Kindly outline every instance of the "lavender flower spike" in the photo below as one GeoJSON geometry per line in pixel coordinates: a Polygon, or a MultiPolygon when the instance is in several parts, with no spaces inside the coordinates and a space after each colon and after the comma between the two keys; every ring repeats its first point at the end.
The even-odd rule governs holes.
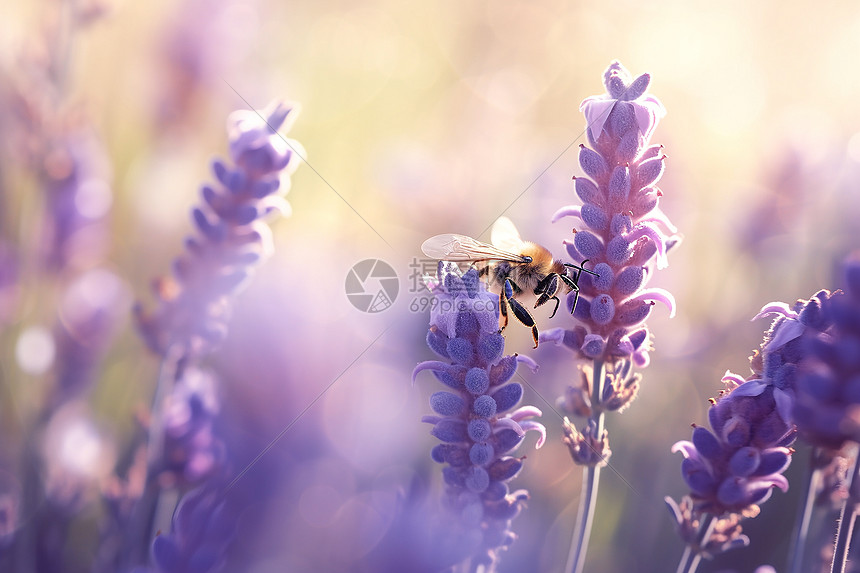
{"type": "MultiPolygon", "coordinates": [[[[644,323],[656,302],[664,303],[674,316],[675,302],[670,293],[660,288],[644,288],[654,269],[667,267],[666,253],[680,241],[676,229],[658,207],[661,191],[656,185],[662,174],[665,159],[659,146],[649,146],[649,139],[665,110],[657,99],[644,94],[651,79],[647,74],[632,80],[627,71],[617,62],[612,62],[604,77],[607,94],[586,99],[580,108],[586,116],[588,139],[593,149],[581,145],[580,164],[587,177],[575,179],[575,191],[583,203],[581,209],[571,206],[561,208],[552,219],[575,215],[588,229],[575,232],[573,241],[565,243],[570,256],[578,263],[588,260],[597,276],[582,273],[579,278],[580,296],[573,316],[582,324],[570,330],[549,330],[542,333],[542,339],[564,344],[584,359],[600,359],[608,363],[630,358],[640,367],[647,367],[650,335],[644,323]]],[[[568,295],[568,309],[573,303],[573,297],[568,295]]]]}
{"type": "Polygon", "coordinates": [[[157,309],[148,313],[138,306],[136,313],[140,330],[152,350],[163,355],[171,348],[178,348],[182,355],[208,353],[224,338],[230,309],[229,298],[240,290],[256,267],[271,252],[271,231],[262,219],[273,213],[289,213],[289,205],[276,192],[286,193],[290,174],[297,167],[301,148],[297,142],[285,139],[276,131],[295,115],[294,109],[282,103],[274,103],[261,112],[237,111],[230,116],[228,126],[230,156],[234,166],[217,159],[211,167],[218,183],[201,188],[203,204],[191,211],[198,234],[186,239],[186,253],[173,263],[173,278],[159,280],[155,289],[159,302],[157,309]]]}
{"type": "Polygon", "coordinates": [[[691,441],[680,441],[673,446],[672,451],[683,453],[682,471],[696,510],[717,515],[732,513],[746,514],[770,497],[773,486],[787,491],[788,483],[783,474],[790,461],[789,447],[794,441],[796,434],[794,427],[784,421],[777,410],[772,387],[757,395],[747,395],[745,383],[734,387],[716,401],[708,412],[712,431],[700,426],[694,429],[691,441]]]}
{"type": "Polygon", "coordinates": [[[634,365],[643,368],[649,364],[650,333],[644,324],[656,302],[663,302],[674,317],[675,300],[665,289],[645,287],[654,270],[667,267],[667,252],[680,241],[677,230],[657,206],[662,193],[656,186],[665,165],[660,146],[649,146],[650,137],[666,110],[655,97],[645,94],[651,79],[646,73],[634,79],[617,61],[610,64],[603,77],[606,94],[585,99],[579,108],[586,117],[589,148],[581,144],[579,159],[586,178],[575,178],[575,190],[584,205],[561,207],[552,218],[553,222],[570,215],[582,221],[588,229],[574,231],[573,240],[564,242],[569,254],[578,265],[590,264],[594,274],[578,274],[579,293],[567,296],[567,307],[579,324],[571,329],[555,329],[542,332],[541,339],[571,348],[577,358],[594,362],[592,367],[579,365],[580,372],[559,402],[566,414],[588,417],[588,424],[581,431],[565,420],[565,442],[575,463],[584,466],[583,491],[566,569],[573,573],[582,573],[596,505],[600,469],[611,454],[603,417],[606,412],[625,410],[636,396],[642,376],[633,372],[634,365]]]}
{"type": "MultiPolygon", "coordinates": [[[[801,436],[817,447],[817,451],[836,451],[845,444],[860,441],[860,424],[857,413],[860,408],[860,320],[860,252],[855,252],[843,264],[843,290],[826,297],[826,290],[816,296],[819,302],[811,313],[817,332],[812,329],[802,337],[803,359],[799,366],[795,386],[794,418],[801,436]]],[[[856,481],[860,472],[860,456],[855,455],[849,475],[854,477],[842,506],[831,566],[832,571],[845,571],[852,536],[857,518],[856,508],[860,500],[856,481]]]]}
{"type": "Polygon", "coordinates": [[[815,445],[836,450],[848,441],[860,442],[860,423],[856,414],[860,407],[860,344],[860,251],[845,261],[843,268],[843,289],[829,296],[820,293],[812,300],[819,299],[814,314],[816,327],[809,336],[803,338],[804,361],[801,363],[795,387],[796,399],[793,412],[801,437],[815,445]]]}
{"type": "Polygon", "coordinates": [[[530,363],[515,355],[504,356],[504,338],[499,332],[498,296],[489,293],[474,268],[462,275],[454,264],[439,262],[437,280],[428,280],[428,286],[436,297],[427,337],[428,346],[443,360],[420,363],[413,374],[430,369],[447,388],[431,395],[430,404],[436,415],[424,417],[424,421],[433,424],[432,434],[443,442],[432,449],[433,461],[447,464],[442,473],[447,487],[445,504],[455,516],[455,524],[478,548],[471,561],[470,572],[483,566],[485,571],[493,571],[500,551],[509,546],[516,538],[510,527],[512,519],[519,513],[528,497],[526,490],[510,491],[508,483],[522,469],[523,459],[507,455],[521,443],[526,432],[532,430],[541,434],[536,446],[541,447],[545,438],[545,427],[529,419],[542,414],[537,408],[526,406],[515,409],[524,394],[522,385],[511,381],[519,362],[530,363]]]}
{"type": "Polygon", "coordinates": [[[742,534],[741,519],[758,515],[760,505],[771,496],[773,487],[788,490],[788,481],[782,474],[790,464],[792,451],[788,448],[795,441],[796,429],[780,413],[775,395],[777,389],[756,379],[745,381],[728,372],[723,380],[729,387],[713,404],[709,411],[711,430],[695,426],[691,441],[679,441],[672,448],[672,452],[681,452],[684,457],[681,468],[690,492],[679,505],[667,497],[666,501],[675,520],[677,529],[686,546],[678,571],[688,573],[695,571],[701,558],[708,558],[732,548],[746,546],[750,540],[742,534]]]}

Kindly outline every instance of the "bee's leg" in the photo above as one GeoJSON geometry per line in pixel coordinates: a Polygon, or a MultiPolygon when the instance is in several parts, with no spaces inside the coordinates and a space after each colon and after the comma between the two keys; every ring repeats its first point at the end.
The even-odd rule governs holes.
{"type": "Polygon", "coordinates": [[[600,275],[596,273],[585,268],[585,263],[589,261],[589,259],[584,259],[580,265],[576,265],[571,263],[563,263],[565,267],[576,269],[573,279],[573,281],[578,282],[581,272],[585,272],[598,277],[600,275]]]}
{"type": "Polygon", "coordinates": [[[575,293],[574,294],[574,298],[573,302],[571,306],[570,314],[573,315],[575,311],[579,296],[580,292],[578,286],[575,285],[571,292],[575,293]]]}
{"type": "Polygon", "coordinates": [[[503,291],[499,296],[499,303],[500,313],[504,320],[500,332],[506,328],[508,324],[508,300],[505,296],[503,291]]]}
{"type": "Polygon", "coordinates": [[[579,295],[580,291],[579,287],[576,281],[564,275],[560,275],[562,281],[566,284],[569,289],[569,291],[574,293],[574,300],[571,309],[570,313],[573,314],[575,310],[579,295]]]}
{"type": "Polygon", "coordinates": [[[560,304],[560,299],[556,296],[549,298],[555,302],[555,304],[554,309],[549,318],[552,319],[555,315],[558,309],[560,304]]]}
{"type": "Polygon", "coordinates": [[[557,273],[551,273],[541,281],[535,289],[535,294],[539,296],[534,306],[536,308],[551,300],[555,300],[555,307],[550,317],[554,317],[559,305],[559,300],[556,295],[559,289],[560,283],[562,276],[557,273]]]}
{"type": "Polygon", "coordinates": [[[500,312],[504,319],[503,325],[501,329],[503,331],[508,324],[508,312],[507,312],[509,304],[512,305],[514,293],[514,289],[512,281],[506,278],[503,286],[499,295],[500,305],[500,312]]]}
{"type": "Polygon", "coordinates": [[[534,319],[527,309],[515,299],[511,298],[508,302],[515,317],[523,324],[528,327],[531,327],[535,346],[533,348],[538,348],[538,331],[534,319]]]}

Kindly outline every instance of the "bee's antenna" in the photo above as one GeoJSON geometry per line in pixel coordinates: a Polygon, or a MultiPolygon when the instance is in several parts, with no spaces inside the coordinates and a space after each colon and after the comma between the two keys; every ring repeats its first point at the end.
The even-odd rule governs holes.
{"type": "Polygon", "coordinates": [[[584,268],[585,263],[589,261],[589,259],[585,259],[581,264],[582,266],[577,265],[570,263],[563,263],[564,266],[571,268],[577,269],[593,275],[600,277],[597,273],[584,268]]]}

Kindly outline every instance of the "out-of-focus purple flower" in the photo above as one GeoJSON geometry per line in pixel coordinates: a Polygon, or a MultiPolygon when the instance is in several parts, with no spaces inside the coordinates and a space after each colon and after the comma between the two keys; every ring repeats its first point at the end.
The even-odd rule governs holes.
{"type": "Polygon", "coordinates": [[[746,383],[737,384],[736,380],[728,380],[729,390],[718,398],[709,410],[710,431],[703,427],[695,427],[691,441],[678,441],[671,450],[683,453],[682,473],[687,484],[696,510],[722,516],[731,513],[747,515],[770,497],[773,487],[778,487],[784,491],[788,489],[788,481],[782,474],[791,462],[791,451],[787,448],[795,441],[796,429],[784,420],[777,409],[773,387],[767,387],[761,392],[747,392],[746,383]]]}
{"type": "Polygon", "coordinates": [[[428,280],[428,286],[436,297],[427,337],[428,346],[443,360],[423,362],[414,369],[413,378],[422,370],[431,370],[447,388],[432,395],[430,402],[436,415],[424,417],[424,421],[433,424],[432,434],[443,442],[435,447],[431,454],[435,462],[448,464],[442,472],[447,486],[446,505],[457,517],[459,526],[465,526],[479,539],[480,552],[471,558],[474,566],[482,565],[491,568],[498,558],[498,553],[516,539],[509,526],[528,498],[526,490],[510,491],[508,483],[522,468],[523,460],[507,455],[521,443],[526,432],[532,429],[540,434],[536,447],[541,447],[545,438],[545,427],[528,419],[542,414],[533,406],[515,408],[521,399],[524,388],[518,382],[508,383],[514,375],[519,361],[534,366],[533,361],[519,355],[504,356],[504,338],[499,332],[498,296],[488,292],[474,268],[461,275],[455,265],[439,262],[437,280],[428,280]]]}
{"type": "Polygon", "coordinates": [[[160,81],[156,82],[160,91],[157,95],[158,106],[156,119],[161,127],[172,129],[183,124],[204,103],[206,97],[216,85],[223,85],[222,78],[236,76],[230,68],[244,60],[258,24],[258,12],[256,3],[245,0],[190,0],[175,4],[177,11],[161,40],[159,65],[160,81]]]}
{"type": "MultiPolygon", "coordinates": [[[[586,99],[580,108],[586,116],[588,138],[593,150],[583,145],[580,150],[580,164],[587,177],[575,178],[575,190],[584,205],[563,207],[554,214],[553,222],[567,216],[573,216],[583,221],[588,229],[576,232],[573,241],[565,242],[569,255],[578,263],[585,261],[598,276],[582,273],[579,278],[580,294],[573,316],[581,323],[572,330],[556,329],[541,332],[541,340],[565,345],[583,358],[613,362],[631,358],[637,366],[644,367],[649,363],[650,335],[644,323],[656,301],[666,304],[674,316],[675,303],[671,293],[659,288],[644,288],[653,271],[667,266],[666,252],[680,241],[677,230],[658,206],[661,191],[656,185],[662,174],[665,160],[660,146],[649,146],[650,135],[665,112],[656,98],[644,95],[651,78],[646,74],[633,79],[617,61],[606,72],[604,81],[608,94],[586,99]]],[[[568,309],[574,302],[574,292],[568,295],[568,309]]]]}
{"type": "Polygon", "coordinates": [[[46,496],[55,506],[65,508],[68,513],[79,510],[87,501],[91,501],[99,486],[108,479],[115,461],[115,446],[106,432],[97,426],[84,402],[74,401],[64,405],[53,414],[44,430],[42,445],[42,457],[44,469],[43,484],[46,496]]]}
{"type": "Polygon", "coordinates": [[[788,243],[772,241],[782,237],[797,236],[796,229],[808,207],[815,202],[814,189],[835,187],[834,174],[841,172],[840,166],[834,160],[828,145],[810,145],[808,138],[799,141],[789,142],[769,164],[759,189],[745,189],[744,195],[749,203],[736,221],[737,244],[742,245],[745,252],[755,252],[764,257],[776,256],[776,249],[790,247],[788,243]]]}
{"type": "Polygon", "coordinates": [[[175,348],[183,356],[208,353],[224,339],[231,306],[230,297],[238,292],[247,281],[254,269],[272,251],[271,231],[262,219],[274,212],[287,213],[290,207],[277,191],[285,192],[289,181],[287,176],[297,167],[299,159],[293,151],[300,148],[298,143],[286,140],[276,132],[295,111],[284,103],[275,103],[261,112],[239,111],[231,115],[228,126],[232,167],[220,160],[214,161],[212,168],[218,184],[202,186],[203,205],[191,210],[198,233],[185,241],[186,252],[173,263],[173,278],[165,278],[156,284],[157,308],[148,312],[137,306],[136,313],[140,330],[151,349],[162,355],[175,348]]]}
{"type": "Polygon", "coordinates": [[[394,517],[385,536],[361,561],[350,566],[350,571],[357,573],[370,573],[404,571],[415,573],[436,573],[449,570],[476,553],[482,540],[475,532],[457,523],[452,524],[449,513],[436,502],[415,479],[406,492],[398,490],[394,512],[394,517]]]}
{"type": "Polygon", "coordinates": [[[154,570],[160,573],[214,573],[222,567],[226,550],[235,533],[237,516],[228,503],[214,487],[201,487],[183,496],[174,514],[170,533],[157,536],[153,542],[152,551],[154,570]]]}
{"type": "Polygon", "coordinates": [[[15,534],[19,526],[19,508],[21,500],[21,489],[17,479],[13,476],[0,468],[0,556],[2,552],[13,541],[15,534]]]}
{"type": "Polygon", "coordinates": [[[214,376],[210,372],[190,367],[184,370],[182,377],[175,385],[170,395],[166,396],[162,417],[164,436],[164,445],[159,467],[154,470],[164,486],[198,484],[222,466],[225,455],[223,443],[216,433],[214,426],[220,407],[214,376]]]}
{"type": "Polygon", "coordinates": [[[6,324],[11,318],[17,308],[17,304],[19,288],[18,280],[19,270],[19,263],[16,252],[4,241],[0,239],[0,327],[6,324]]]}
{"type": "Polygon", "coordinates": [[[44,189],[47,215],[45,228],[44,257],[49,268],[57,272],[70,266],[80,267],[102,259],[106,249],[108,229],[104,221],[112,203],[109,162],[102,143],[91,129],[81,126],[68,129],[50,138],[46,143],[39,171],[44,189]]]}
{"type": "Polygon", "coordinates": [[[819,323],[829,328],[821,328],[812,336],[805,337],[803,349],[805,355],[796,382],[796,399],[793,411],[795,422],[802,437],[814,445],[836,449],[840,447],[847,441],[860,441],[860,360],[860,253],[856,253],[843,263],[843,291],[822,299],[817,314],[819,323]]]}
{"type": "Polygon", "coordinates": [[[95,382],[97,366],[108,348],[118,327],[129,309],[129,296],[127,286],[115,275],[106,269],[93,269],[77,277],[63,293],[60,303],[58,324],[54,327],[54,338],[56,342],[56,380],[54,390],[50,398],[54,406],[76,397],[80,397],[95,382]]]}

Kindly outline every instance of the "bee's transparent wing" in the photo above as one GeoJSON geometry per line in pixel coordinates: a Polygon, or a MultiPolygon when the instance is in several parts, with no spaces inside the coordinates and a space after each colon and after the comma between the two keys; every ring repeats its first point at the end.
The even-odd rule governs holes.
{"type": "Polygon", "coordinates": [[[502,216],[497,219],[492,228],[491,235],[491,241],[493,245],[499,249],[509,252],[520,252],[524,242],[514,224],[509,218],[502,216]]]}
{"type": "Polygon", "coordinates": [[[522,256],[502,250],[494,246],[483,243],[467,236],[455,234],[442,234],[427,239],[422,245],[422,251],[427,257],[440,260],[459,262],[474,262],[488,260],[503,260],[515,262],[527,262],[522,256]]]}

